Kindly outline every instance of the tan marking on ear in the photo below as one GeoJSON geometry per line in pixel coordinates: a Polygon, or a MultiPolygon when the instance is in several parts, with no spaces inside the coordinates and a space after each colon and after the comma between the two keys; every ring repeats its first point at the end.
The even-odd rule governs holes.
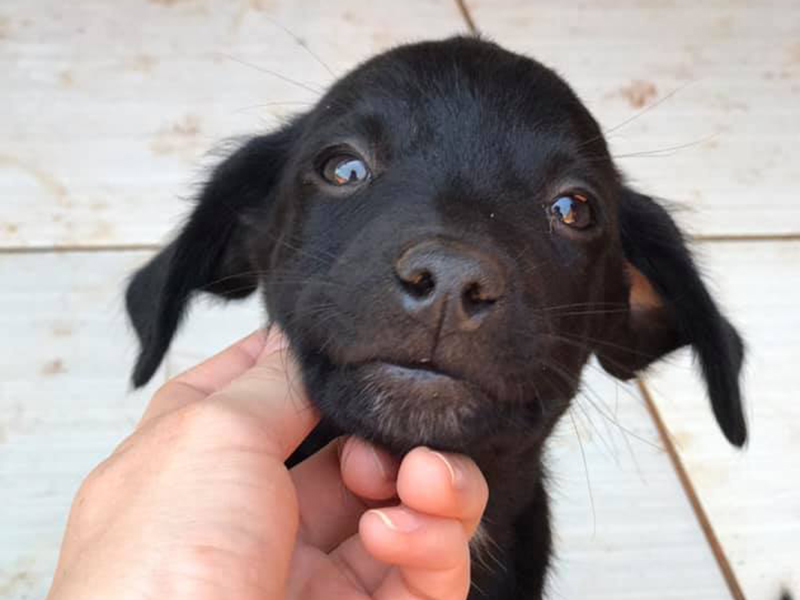
{"type": "Polygon", "coordinates": [[[644,274],[630,263],[625,260],[625,269],[630,282],[629,303],[632,310],[644,310],[663,307],[663,301],[650,282],[644,274]]]}

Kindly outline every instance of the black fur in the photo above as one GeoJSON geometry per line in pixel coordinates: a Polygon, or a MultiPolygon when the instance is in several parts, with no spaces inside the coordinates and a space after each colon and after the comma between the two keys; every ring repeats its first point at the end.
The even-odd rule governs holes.
{"type": "Polygon", "coordinates": [[[600,352],[600,358],[607,370],[625,380],[650,362],[679,347],[691,344],[701,364],[713,410],[722,431],[733,445],[742,446],[746,439],[746,429],[740,397],[739,377],[744,355],[744,346],[740,336],[727,320],[723,318],[698,274],[680,231],[664,208],[650,198],[626,189],[620,208],[621,236],[623,251],[628,261],[646,276],[668,307],[659,317],[652,314],[634,317],[633,323],[640,317],[648,321],[629,330],[619,328],[614,339],[617,346],[600,352]],[[620,364],[626,365],[622,371],[616,367],[620,364]]]}
{"type": "Polygon", "coordinates": [[[484,524],[503,568],[475,560],[473,597],[540,598],[551,548],[542,460],[543,443],[576,392],[583,367],[593,352],[610,373],[626,379],[676,348],[690,344],[699,357],[714,413],[726,437],[737,446],[747,439],[737,381],[744,351],[739,335],[718,310],[700,278],[679,229],[659,203],[626,187],[610,156],[599,126],[565,82],[541,64],[476,38],[457,39],[403,46],[371,59],[337,82],[315,107],[276,132],[255,137],[213,171],[195,209],[177,239],[134,276],[127,291],[128,309],[142,346],[132,381],[142,386],[159,365],[192,295],[204,290],[226,298],[240,298],[260,288],[270,317],[286,331],[312,397],[325,421],[289,462],[295,462],[341,432],[356,433],[400,454],[419,444],[468,454],[477,460],[492,490],[484,524]],[[373,176],[368,181],[337,187],[324,180],[325,162],[341,152],[363,159],[373,176]],[[550,207],[567,192],[579,215],[593,215],[593,225],[581,230],[559,220],[550,207]]]}

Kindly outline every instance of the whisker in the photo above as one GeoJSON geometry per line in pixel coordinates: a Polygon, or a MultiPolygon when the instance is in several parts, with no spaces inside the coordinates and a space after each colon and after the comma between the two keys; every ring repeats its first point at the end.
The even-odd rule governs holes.
{"type": "Polygon", "coordinates": [[[631,123],[664,103],[673,97],[694,82],[690,81],[674,89],[662,97],[647,105],[630,117],[624,120],[620,123],[604,131],[604,135],[607,137],[612,133],[631,123]]]}
{"type": "MultiPolygon", "coordinates": [[[[325,286],[343,288],[348,288],[345,284],[328,279],[324,276],[310,277],[290,277],[264,269],[252,270],[237,272],[215,279],[197,288],[200,291],[207,291],[214,286],[227,281],[249,276],[260,277],[264,276],[269,278],[269,285],[313,284],[316,286],[325,286]]],[[[237,288],[231,288],[225,290],[230,293],[248,289],[251,285],[244,285],[237,288]]]]}
{"type": "Polygon", "coordinates": [[[693,147],[711,140],[719,136],[722,132],[718,131],[694,141],[681,144],[648,151],[643,151],[618,155],[613,155],[613,158],[618,159],[641,157],[665,157],[678,150],[693,147]]]}
{"type": "MultiPolygon", "coordinates": [[[[665,452],[664,448],[657,443],[652,442],[620,424],[617,420],[604,413],[597,405],[590,400],[590,402],[594,408],[598,411],[600,415],[607,419],[617,427],[623,435],[627,442],[627,436],[629,436],[640,442],[661,453],[665,452]]],[[[638,403],[641,399],[634,396],[633,397],[638,403]]]]}
{"type": "Polygon", "coordinates": [[[573,400],[574,405],[578,407],[598,439],[600,440],[604,449],[603,453],[610,457],[616,464],[620,464],[617,450],[613,442],[613,435],[610,430],[607,422],[603,419],[603,424],[608,435],[609,440],[601,433],[600,429],[595,423],[588,411],[580,401],[581,398],[587,398],[586,393],[579,389],[578,393],[573,400]]]}
{"type": "MultiPolygon", "coordinates": [[[[646,482],[645,477],[635,453],[634,453],[628,437],[624,435],[623,440],[625,443],[630,457],[635,467],[637,473],[641,482],[646,482]]],[[[663,453],[664,449],[659,446],[659,451],[663,453]]]]}
{"type": "Polygon", "coordinates": [[[625,313],[629,312],[629,308],[624,308],[612,309],[602,310],[604,309],[596,310],[575,311],[565,312],[556,312],[556,317],[573,316],[589,316],[594,315],[617,314],[625,313]]]}
{"type": "Polygon", "coordinates": [[[324,259],[329,259],[335,261],[339,260],[339,257],[334,254],[329,252],[319,251],[319,253],[315,255],[300,247],[292,245],[284,237],[278,237],[273,235],[272,238],[274,242],[283,244],[287,248],[324,264],[324,259]]]}
{"type": "MultiPolygon", "coordinates": [[[[604,425],[611,440],[610,444],[603,436],[591,417],[579,401],[580,396],[585,397],[600,414],[605,417],[602,412],[598,410],[585,390],[587,389],[592,393],[597,395],[595,391],[591,388],[586,381],[574,376],[554,363],[542,362],[549,368],[555,371],[565,381],[573,384],[578,387],[578,396],[575,403],[580,409],[595,432],[614,460],[618,464],[618,458],[616,448],[613,442],[613,435],[609,428],[608,423],[604,421],[604,425]]],[[[614,424],[619,427],[618,423],[614,424]]]]}
{"type": "Polygon", "coordinates": [[[269,102],[256,104],[243,107],[235,110],[233,114],[240,113],[259,108],[263,108],[273,106],[290,106],[294,105],[313,106],[316,102],[308,101],[276,101],[274,102],[269,102]]]}
{"type": "Polygon", "coordinates": [[[601,306],[616,307],[626,307],[629,305],[625,302],[580,302],[576,303],[569,303],[542,307],[534,309],[537,312],[543,312],[556,311],[565,308],[603,307],[601,306]]]}
{"type": "Polygon", "coordinates": [[[470,586],[475,588],[482,596],[486,597],[487,595],[483,589],[472,579],[470,582],[470,586]]]}
{"type": "Polygon", "coordinates": [[[622,128],[643,116],[657,107],[661,105],[689,86],[692,82],[690,81],[674,89],[662,97],[654,101],[616,125],[603,131],[603,133],[581,143],[578,147],[582,148],[592,143],[605,136],[607,138],[614,132],[622,128]]]}
{"type": "Polygon", "coordinates": [[[596,537],[596,512],[588,466],[588,463],[583,445],[582,439],[580,434],[571,409],[568,409],[567,412],[579,442],[579,446],[584,468],[588,493],[590,501],[593,521],[593,537],[596,537]]]}
{"type": "Polygon", "coordinates": [[[334,78],[337,78],[336,73],[331,69],[329,65],[322,60],[317,54],[313,52],[306,42],[283,24],[276,20],[267,16],[265,18],[292,38],[295,43],[303,49],[334,78]]]}
{"type": "MultiPolygon", "coordinates": [[[[618,427],[628,448],[631,457],[639,470],[638,462],[635,455],[632,450],[628,437],[629,436],[640,442],[661,453],[665,453],[665,449],[659,443],[653,442],[641,436],[620,424],[616,415],[606,414],[602,409],[587,398],[593,406],[604,418],[608,419],[618,427]]],[[[641,398],[628,388],[623,386],[623,390],[628,394],[631,399],[638,403],[641,403],[641,398]]],[[[588,367],[608,378],[611,377],[601,369],[589,363],[588,367]]],[[[595,392],[593,396],[608,410],[600,395],[595,392]]],[[[614,380],[617,396],[620,385],[618,381],[614,380]]]]}
{"type": "Polygon", "coordinates": [[[311,85],[292,79],[282,74],[267,68],[256,65],[248,62],[235,56],[223,53],[222,56],[227,59],[248,67],[252,68],[258,71],[272,76],[287,83],[306,90],[315,94],[321,94],[324,90],[323,88],[318,86],[314,87],[311,85]]]}
{"type": "MultiPolygon", "coordinates": [[[[565,343],[578,347],[591,350],[593,346],[597,346],[620,350],[639,356],[646,358],[653,358],[650,354],[636,350],[632,347],[589,336],[572,334],[564,332],[559,333],[545,332],[535,333],[536,336],[544,335],[565,343]]],[[[625,367],[621,363],[616,362],[608,357],[603,358],[616,366],[625,367]]]]}
{"type": "MultiPolygon", "coordinates": [[[[584,394],[584,397],[600,415],[618,428],[623,434],[627,434],[650,447],[663,453],[663,448],[656,444],[642,437],[624,426],[612,415],[607,413],[596,403],[588,396],[584,394]]],[[[585,381],[579,380],[556,364],[549,362],[543,362],[546,366],[560,376],[569,383],[581,383],[585,385],[585,381]]],[[[590,386],[586,386],[595,396],[601,404],[604,404],[600,396],[590,386]]],[[[592,365],[587,365],[591,368],[593,368],[604,376],[609,377],[606,373],[592,365]]],[[[635,399],[637,402],[641,400],[631,393],[631,397],[635,399]]]]}

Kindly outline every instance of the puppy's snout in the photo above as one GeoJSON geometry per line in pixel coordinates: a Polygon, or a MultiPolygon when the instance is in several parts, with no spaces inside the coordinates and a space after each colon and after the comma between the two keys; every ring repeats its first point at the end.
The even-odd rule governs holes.
{"type": "Polygon", "coordinates": [[[395,263],[395,271],[399,279],[399,290],[405,310],[432,329],[438,329],[441,335],[457,331],[470,331],[478,328],[489,314],[495,310],[497,302],[505,292],[506,281],[499,264],[488,255],[476,249],[450,245],[436,241],[427,241],[413,246],[401,254],[395,263]]]}

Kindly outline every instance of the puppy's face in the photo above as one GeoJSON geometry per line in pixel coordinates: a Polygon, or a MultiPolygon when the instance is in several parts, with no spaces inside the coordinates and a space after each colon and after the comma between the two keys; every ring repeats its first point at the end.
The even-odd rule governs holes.
{"type": "Polygon", "coordinates": [[[316,401],[337,424],[395,447],[428,444],[463,450],[479,440],[514,427],[533,433],[549,426],[573,394],[582,367],[607,317],[625,303],[616,215],[620,187],[597,126],[568,88],[554,75],[534,63],[475,44],[429,45],[402,49],[372,61],[335,86],[306,121],[275,199],[285,215],[277,224],[253,218],[255,247],[252,256],[265,276],[264,293],[270,315],[284,327],[300,357],[316,401]]]}
{"type": "Polygon", "coordinates": [[[734,443],[743,443],[745,434],[736,382],[742,354],[739,338],[711,301],[672,221],[655,202],[623,187],[596,122],[561,78],[539,64],[482,41],[459,39],[401,47],[367,62],[333,86],[314,109],[273,134],[255,138],[216,169],[182,235],[133,278],[127,301],[143,347],[134,382],[142,384],[159,364],[191,293],[204,289],[231,299],[261,288],[270,317],[286,330],[312,396],[324,415],[341,428],[375,440],[401,452],[418,444],[468,452],[476,445],[513,432],[540,438],[547,434],[576,391],[583,366],[593,352],[612,374],[625,378],[673,348],[692,343],[706,369],[712,403],[724,431],[734,443]],[[692,318],[707,337],[692,331],[692,318]]]}

